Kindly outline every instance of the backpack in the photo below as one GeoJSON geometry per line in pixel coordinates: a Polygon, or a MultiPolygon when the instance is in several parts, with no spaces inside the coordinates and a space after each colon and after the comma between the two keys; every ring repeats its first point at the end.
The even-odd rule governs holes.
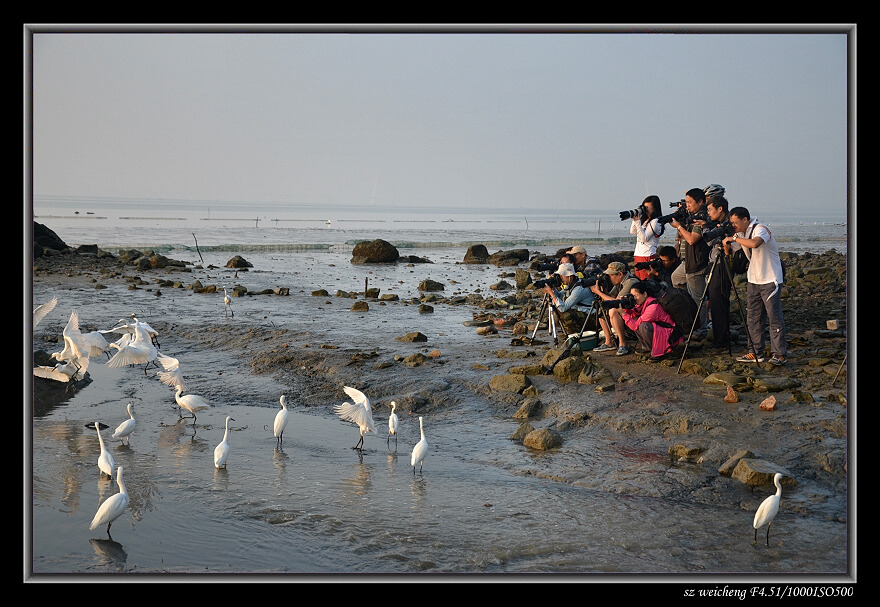
{"type": "MultiPolygon", "coordinates": [[[[654,294],[655,300],[672,319],[675,325],[669,339],[670,344],[674,343],[681,337],[685,337],[694,325],[697,313],[698,306],[688,292],[682,289],[663,284],[663,289],[654,294]]],[[[660,325],[668,328],[667,322],[655,321],[660,325]]]]}

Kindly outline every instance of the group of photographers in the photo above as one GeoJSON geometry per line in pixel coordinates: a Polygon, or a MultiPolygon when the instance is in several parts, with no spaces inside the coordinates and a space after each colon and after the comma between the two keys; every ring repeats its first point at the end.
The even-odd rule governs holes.
{"type": "Polygon", "coordinates": [[[614,350],[618,356],[630,355],[634,341],[651,353],[651,360],[659,360],[675,346],[694,335],[702,341],[708,334],[710,314],[714,350],[730,350],[730,298],[732,287],[732,274],[728,259],[733,251],[742,247],[749,262],[747,272],[747,331],[751,351],[736,360],[743,362],[764,362],[765,330],[769,327],[772,364],[781,365],[786,363],[786,342],[780,293],[784,273],[777,244],[769,229],[751,217],[743,206],[730,209],[723,186],[712,184],[703,189],[695,188],[688,190],[674,212],[664,216],[660,214],[661,203],[657,196],[648,196],[637,209],[620,213],[621,220],[632,219],[630,233],[636,236],[633,271],[620,261],[612,262],[602,271],[596,259],[589,259],[583,246],[576,246],[566,251],[553,275],[546,280],[537,282],[560,314],[566,330],[573,332],[582,327],[604,331],[605,340],[594,349],[597,353],[614,350]],[[655,298],[658,283],[688,291],[699,311],[692,327],[678,327],[678,332],[671,334],[676,324],[655,298]],[[676,247],[658,245],[667,224],[675,230],[683,245],[683,260],[676,247]],[[584,322],[597,309],[596,319],[591,326],[584,322]]]}

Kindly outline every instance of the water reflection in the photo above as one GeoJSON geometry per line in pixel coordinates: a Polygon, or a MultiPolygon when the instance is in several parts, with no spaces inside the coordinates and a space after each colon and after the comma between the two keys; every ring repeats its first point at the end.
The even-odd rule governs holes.
{"type": "Polygon", "coordinates": [[[224,491],[228,490],[228,484],[229,480],[227,468],[217,468],[215,465],[214,470],[214,489],[224,491]]]}
{"type": "Polygon", "coordinates": [[[128,555],[121,544],[108,536],[108,539],[103,539],[91,538],[89,541],[96,554],[107,564],[112,565],[124,565],[128,555]]]}
{"type": "Polygon", "coordinates": [[[416,499],[414,503],[417,503],[421,501],[421,499],[425,497],[427,488],[427,482],[423,476],[414,476],[412,480],[411,487],[411,493],[416,499]]]}

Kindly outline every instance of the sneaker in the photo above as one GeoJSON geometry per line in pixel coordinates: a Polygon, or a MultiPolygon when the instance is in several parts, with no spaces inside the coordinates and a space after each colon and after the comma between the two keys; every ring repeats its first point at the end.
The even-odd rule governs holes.
{"type": "Polygon", "coordinates": [[[773,355],[769,362],[775,365],[776,366],[781,366],[785,364],[786,364],[786,360],[785,356],[775,355],[773,355]]]}
{"type": "Polygon", "coordinates": [[[598,352],[604,352],[616,349],[614,345],[604,343],[600,345],[593,349],[593,351],[598,352]]]}
{"type": "Polygon", "coordinates": [[[622,346],[617,349],[616,355],[618,356],[622,356],[627,355],[631,353],[631,349],[627,346],[622,346]]]}
{"type": "Polygon", "coordinates": [[[766,360],[760,356],[756,358],[752,352],[749,353],[736,359],[738,362],[755,363],[753,362],[762,363],[766,360]]]}

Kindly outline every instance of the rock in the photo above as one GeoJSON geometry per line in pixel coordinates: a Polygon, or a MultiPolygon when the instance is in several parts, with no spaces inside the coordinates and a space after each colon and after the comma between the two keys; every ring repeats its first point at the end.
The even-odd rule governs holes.
{"type": "Polygon", "coordinates": [[[366,289],[365,294],[364,293],[365,298],[378,298],[380,294],[380,289],[378,288],[372,287],[374,288],[370,288],[366,289]]]}
{"type": "Polygon", "coordinates": [[[36,222],[33,222],[33,232],[34,254],[35,258],[42,255],[45,249],[49,249],[57,251],[63,251],[69,248],[67,244],[58,237],[56,233],[44,225],[36,222]],[[37,255],[37,247],[40,247],[40,255],[37,255]]]}
{"type": "Polygon", "coordinates": [[[719,372],[710,373],[702,382],[706,384],[724,385],[731,387],[737,390],[744,391],[751,389],[752,385],[749,379],[733,372],[719,372]]]}
{"type": "Polygon", "coordinates": [[[509,438],[512,440],[522,441],[526,436],[535,429],[528,423],[524,421],[517,429],[509,438]]]}
{"type": "Polygon", "coordinates": [[[396,294],[384,294],[379,297],[380,302],[381,301],[398,301],[400,297],[396,294]]]}
{"type": "Polygon", "coordinates": [[[509,290],[513,287],[510,284],[503,280],[502,280],[497,283],[489,286],[490,290],[509,290]]]}
{"type": "Polygon", "coordinates": [[[515,250],[504,251],[500,251],[488,256],[486,260],[487,262],[497,266],[514,266],[524,261],[528,261],[529,257],[529,253],[527,249],[513,249],[515,250]]]}
{"type": "Polygon", "coordinates": [[[419,314],[433,313],[435,309],[431,306],[427,304],[420,304],[419,307],[419,314]]]}
{"type": "Polygon", "coordinates": [[[526,398],[523,402],[519,409],[513,415],[514,419],[525,419],[531,417],[536,414],[541,407],[541,402],[535,398],[526,398]]]}
{"type": "Polygon", "coordinates": [[[761,459],[747,458],[741,458],[731,474],[731,477],[745,484],[755,486],[761,486],[773,483],[773,478],[776,473],[780,473],[784,474],[782,484],[796,484],[796,479],[788,470],[770,462],[761,459]]]}
{"type": "Polygon", "coordinates": [[[493,335],[498,333],[497,329],[494,324],[488,326],[480,327],[476,330],[478,335],[493,335]]]}
{"type": "Polygon", "coordinates": [[[531,381],[526,375],[510,374],[494,376],[490,381],[489,386],[492,391],[497,392],[509,392],[520,393],[531,385],[531,381]]]}
{"type": "Polygon", "coordinates": [[[523,440],[523,444],[530,448],[538,450],[548,450],[560,446],[562,443],[561,435],[556,431],[548,428],[541,428],[528,433],[523,440]]]}
{"type": "Polygon", "coordinates": [[[402,364],[411,367],[419,366],[429,359],[423,354],[419,353],[415,353],[408,356],[402,360],[402,364]]]}
{"type": "Polygon", "coordinates": [[[738,395],[731,385],[727,385],[727,393],[724,399],[725,402],[730,403],[736,403],[740,401],[738,395]]]}
{"type": "Polygon", "coordinates": [[[800,382],[792,378],[784,377],[755,377],[749,379],[755,392],[777,392],[788,391],[801,386],[800,382]]]}
{"type": "Polygon", "coordinates": [[[237,255],[232,258],[226,263],[225,267],[230,268],[249,268],[254,266],[239,255],[237,255]]]}
{"type": "Polygon", "coordinates": [[[578,381],[580,374],[586,366],[585,362],[581,356],[570,356],[557,363],[553,370],[553,375],[560,381],[565,383],[578,381]]]}
{"type": "Polygon", "coordinates": [[[521,268],[517,268],[515,272],[515,284],[517,289],[524,289],[529,286],[532,282],[532,277],[530,273],[526,270],[521,268]]]}
{"type": "Polygon", "coordinates": [[[719,468],[719,473],[725,476],[731,476],[735,468],[739,463],[740,460],[744,458],[754,458],[755,456],[751,451],[744,449],[737,452],[725,461],[719,468]]]}
{"type": "Polygon", "coordinates": [[[706,446],[701,445],[672,444],[668,450],[668,454],[672,457],[676,459],[696,460],[706,449],[706,446]]]}
{"type": "Polygon", "coordinates": [[[487,263],[488,251],[484,244],[476,244],[468,247],[463,260],[465,264],[482,264],[487,263]]]}
{"type": "Polygon", "coordinates": [[[324,297],[328,297],[329,295],[328,291],[325,289],[318,289],[311,292],[311,295],[314,296],[324,297]]]}
{"type": "Polygon", "coordinates": [[[369,310],[369,307],[366,301],[357,301],[350,307],[350,311],[357,312],[364,312],[369,310]]]}
{"type": "Polygon", "coordinates": [[[399,341],[408,342],[426,342],[428,337],[421,333],[416,331],[417,332],[410,332],[402,336],[395,338],[399,341]]]}
{"type": "Polygon", "coordinates": [[[362,241],[357,243],[353,250],[350,262],[354,264],[385,263],[396,263],[400,256],[398,250],[392,245],[386,241],[381,239],[376,239],[372,241],[362,241]]]}
{"type": "Polygon", "coordinates": [[[775,396],[771,395],[759,404],[760,409],[766,411],[772,411],[776,409],[776,400],[775,396]]]}
{"type": "Polygon", "coordinates": [[[427,291],[432,292],[439,291],[443,291],[445,287],[442,283],[429,279],[424,279],[418,286],[418,291],[427,291]]]}

